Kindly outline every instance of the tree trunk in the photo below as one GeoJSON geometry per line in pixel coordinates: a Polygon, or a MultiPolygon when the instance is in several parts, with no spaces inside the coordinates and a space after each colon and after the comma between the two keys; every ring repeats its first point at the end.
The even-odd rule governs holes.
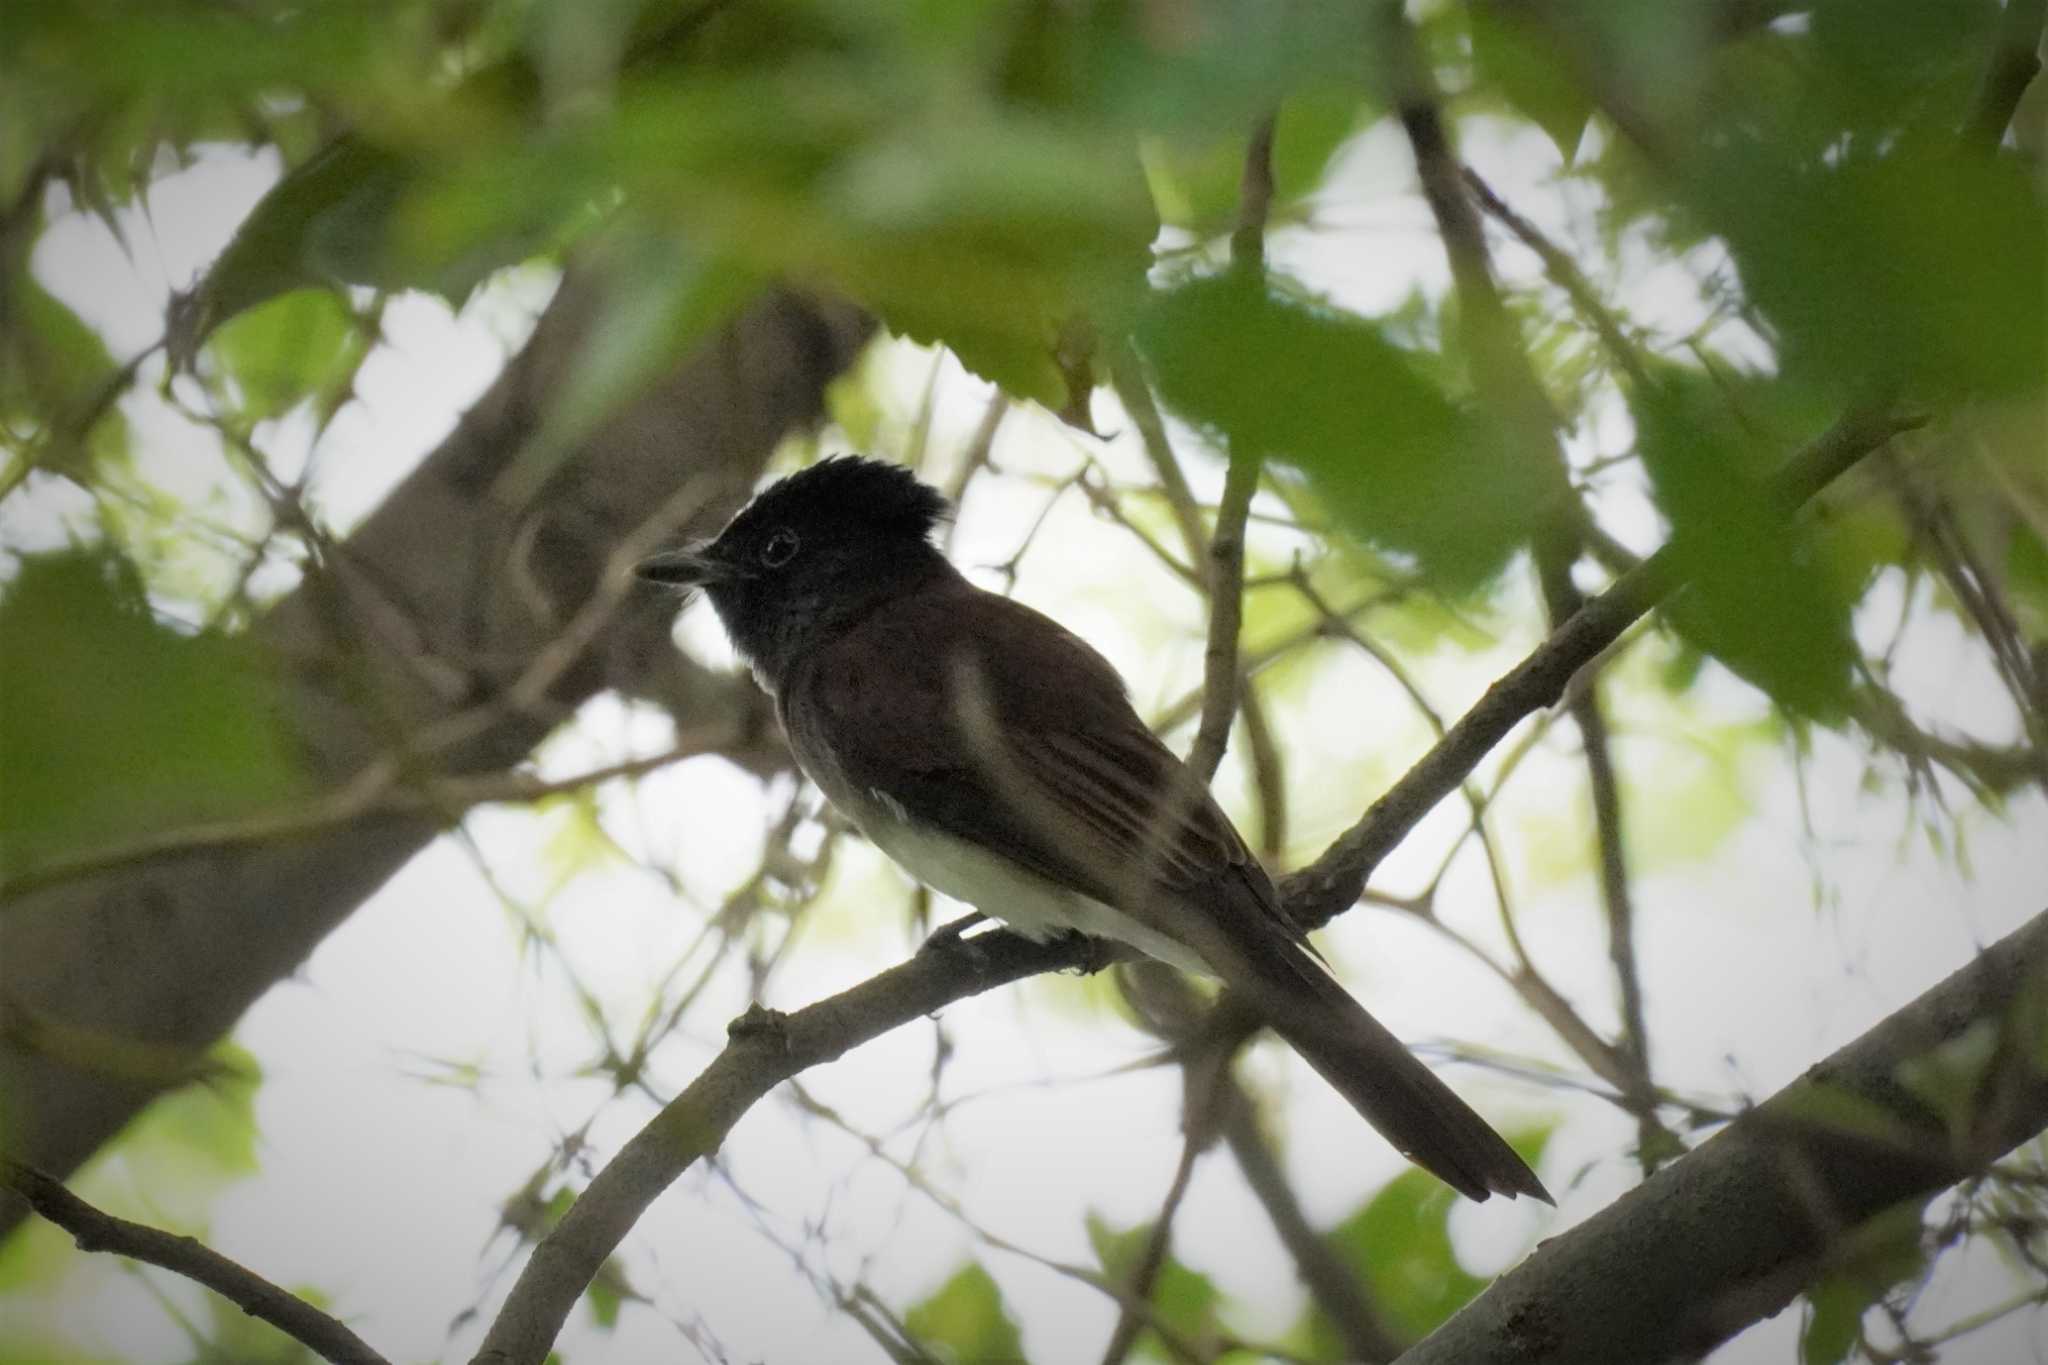
{"type": "MultiPolygon", "coordinates": [[[[559,387],[600,313],[601,282],[572,270],[525,347],[482,399],[365,524],[254,629],[280,660],[285,711],[317,790],[332,790],[373,763],[406,757],[406,772],[481,774],[508,769],[595,691],[614,684],[660,699],[690,726],[750,707],[755,756],[774,752],[773,728],[751,687],[692,668],[667,641],[673,603],[613,588],[616,611],[586,613],[615,549],[656,515],[712,527],[744,496],[782,435],[821,416],[824,390],[865,341],[870,324],[850,309],[789,294],[770,295],[734,320],[587,437],[524,498],[508,492],[559,387]],[[532,686],[537,658],[553,677],[544,689],[532,686]]],[[[225,1035],[248,1008],[448,823],[413,805],[292,838],[226,843],[146,859],[30,891],[0,911],[0,1146],[58,1177],[72,1172],[164,1088],[101,1059],[190,1058],[225,1035]]],[[[22,1215],[17,1201],[0,1202],[0,1234],[22,1215]]]]}

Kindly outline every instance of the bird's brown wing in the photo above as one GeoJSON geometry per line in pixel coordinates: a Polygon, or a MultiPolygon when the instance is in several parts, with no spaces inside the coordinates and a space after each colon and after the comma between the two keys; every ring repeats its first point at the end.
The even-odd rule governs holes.
{"type": "Polygon", "coordinates": [[[1208,793],[1137,717],[1113,668],[1085,642],[1027,606],[962,584],[951,592],[914,594],[887,605],[822,651],[793,678],[784,702],[786,724],[827,734],[840,779],[856,792],[884,792],[915,822],[992,850],[1060,885],[1115,906],[1176,941],[1188,901],[1223,883],[1241,887],[1244,904],[1283,935],[1298,940],[1267,875],[1208,793]]]}
{"type": "Polygon", "coordinates": [[[1271,880],[1207,792],[1137,718],[1112,667],[1090,647],[1036,611],[961,583],[953,591],[914,593],[886,606],[807,661],[788,682],[781,708],[800,750],[815,757],[829,746],[831,772],[812,775],[858,800],[879,793],[908,820],[1000,854],[1044,878],[1109,905],[1188,949],[1249,1001],[1355,1108],[1402,1152],[1475,1200],[1493,1191],[1549,1199],[1540,1182],[1503,1139],[1334,981],[1282,910],[1271,880]]]}

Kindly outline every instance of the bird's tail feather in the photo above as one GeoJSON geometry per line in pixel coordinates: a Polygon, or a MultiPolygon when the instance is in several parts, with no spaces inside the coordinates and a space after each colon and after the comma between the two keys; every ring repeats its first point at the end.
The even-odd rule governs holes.
{"type": "Polygon", "coordinates": [[[1408,1158],[1477,1202],[1494,1192],[1555,1202],[1531,1169],[1496,1131],[1341,987],[1301,944],[1259,925],[1265,932],[1237,932],[1203,954],[1285,1040],[1375,1128],[1408,1158]]]}

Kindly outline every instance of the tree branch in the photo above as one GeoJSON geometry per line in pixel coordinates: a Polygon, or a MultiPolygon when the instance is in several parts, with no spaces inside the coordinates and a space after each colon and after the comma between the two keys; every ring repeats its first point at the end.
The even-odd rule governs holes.
{"type": "MultiPolygon", "coordinates": [[[[475,1357],[477,1365],[539,1365],[579,1295],[649,1204],[697,1159],[714,1150],[747,1109],[783,1080],[970,995],[1052,970],[1094,970],[1136,954],[1113,943],[1076,939],[1037,944],[1000,929],[920,955],[849,990],[786,1016],[756,1007],[734,1025],[726,1049],[601,1171],[555,1229],[538,1244],[475,1357]]],[[[1372,869],[1520,720],[1557,698],[1574,673],[1680,582],[1675,558],[1661,552],[1602,594],[1496,684],[1447,735],[1309,868],[1283,880],[1281,891],[1290,913],[1305,925],[1320,925],[1356,902],[1372,869]]],[[[1790,460],[1770,489],[1788,511],[1911,421],[1883,413],[1854,412],[1790,460]]]]}
{"type": "Polygon", "coordinates": [[[1214,533],[1206,549],[1210,605],[1201,718],[1187,765],[1202,782],[1210,781],[1222,761],[1236,713],[1242,671],[1237,651],[1243,613],[1244,528],[1250,505],[1257,488],[1261,461],[1255,456],[1232,453],[1214,533]]]}
{"type": "Polygon", "coordinates": [[[337,1319],[188,1236],[177,1235],[105,1213],[69,1191],[59,1180],[0,1154],[0,1187],[14,1191],[40,1216],[71,1234],[82,1251],[105,1251],[167,1269],[214,1291],[249,1315],[267,1322],[334,1365],[389,1365],[386,1360],[337,1319]]]}
{"type": "MultiPolygon", "coordinates": [[[[1213,535],[1208,539],[1205,577],[1210,605],[1201,718],[1187,765],[1204,784],[1212,779],[1223,758],[1236,714],[1241,677],[1238,649],[1243,613],[1245,525],[1258,484],[1263,452],[1241,449],[1233,442],[1213,535]]],[[[1269,113],[1257,123],[1248,143],[1241,180],[1239,220],[1231,242],[1231,269],[1263,285],[1265,265],[1265,228],[1273,193],[1272,150],[1276,117],[1269,113]]]]}
{"type": "Polygon", "coordinates": [[[1266,1211],[1312,1297],[1333,1325],[1347,1357],[1365,1362],[1391,1362],[1401,1351],[1402,1343],[1380,1317],[1359,1279],[1308,1219],[1258,1124],[1257,1112],[1251,1102],[1228,1076],[1223,1083],[1235,1091],[1225,1115],[1224,1137],[1255,1196],[1266,1211]]]}
{"type": "Polygon", "coordinates": [[[2048,913],[2044,913],[1819,1065],[1784,1090],[1575,1229],[1551,1239],[1401,1360],[1404,1365],[1589,1365],[1696,1357],[1751,1323],[1776,1312],[1829,1267],[1830,1257],[1879,1212],[1932,1197],[2048,1127],[2048,1080],[2039,1043],[2048,1020],[2048,913]],[[1936,1102],[1960,1084],[1968,1087],[1961,1105],[1936,1102]]]}

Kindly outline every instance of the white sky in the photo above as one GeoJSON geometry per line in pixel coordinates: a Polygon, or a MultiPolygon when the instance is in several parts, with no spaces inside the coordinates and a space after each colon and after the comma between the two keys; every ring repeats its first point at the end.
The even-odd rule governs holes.
{"type": "MultiPolygon", "coordinates": [[[[452,1317],[510,1286],[495,1210],[566,1134],[587,1122],[601,1159],[653,1111],[584,1077],[593,1042],[555,961],[519,955],[515,922],[458,841],[444,839],[411,864],[251,1012],[235,1036],[261,1060],[261,1169],[206,1207],[210,1242],[280,1283],[318,1285],[367,1340],[398,1360],[467,1357],[481,1324],[447,1335],[452,1317]],[[479,1066],[477,1093],[427,1083],[436,1058],[479,1066]]],[[[1897,796],[1861,791],[1862,756],[1835,736],[1817,736],[1807,775],[1810,839],[1789,767],[1764,755],[1721,773],[1663,709],[1638,716],[1621,707],[1615,725],[1634,829],[1666,851],[1732,801],[1748,813],[1704,858],[1669,857],[1637,878],[1642,968],[1659,1080],[1713,1097],[1766,1095],[2042,908],[2048,807],[2029,791],[1999,819],[1966,809],[1967,878],[1915,836],[1897,796]]],[[[562,1348],[576,1365],[689,1357],[671,1321],[700,1322],[738,1361],[872,1360],[879,1353],[806,1277],[863,1278],[902,1307],[976,1251],[999,1280],[1037,1362],[1095,1357],[1114,1317],[1108,1301],[1018,1257],[987,1249],[845,1137],[771,1097],[739,1125],[724,1156],[758,1213],[701,1167],[658,1204],[629,1242],[633,1276],[661,1311],[628,1308],[611,1334],[577,1312],[562,1348]]],[[[1000,992],[948,1009],[949,1096],[969,1095],[921,1157],[979,1225],[1050,1257],[1090,1263],[1083,1209],[1122,1225],[1152,1218],[1180,1150],[1172,1073],[1110,1074],[1147,1051],[1142,1037],[1080,1001],[1091,989],[1063,979],[1000,992]]],[[[679,906],[661,879],[622,864],[587,873],[549,900],[548,816],[486,809],[466,829],[500,887],[541,917],[624,1034],[721,893],[752,870],[770,800],[750,779],[707,759],[604,794],[608,829],[631,849],[676,870],[699,905],[679,906]]],[[[353,403],[323,436],[317,494],[336,525],[359,519],[483,388],[546,294],[530,274],[495,288],[456,318],[434,301],[399,299],[353,403]]],[[[166,283],[189,281],[276,172],[273,162],[223,153],[161,183],[123,248],[97,223],[73,216],[52,227],[36,257],[39,276],[129,354],[157,335],[166,283]]],[[[1141,707],[1160,704],[1200,678],[1200,607],[1071,495],[1041,531],[1018,591],[1093,640],[1127,673],[1141,707]]],[[[1545,745],[1497,808],[1524,932],[1546,973],[1603,1029],[1614,1017],[1595,887],[1581,870],[1581,770],[1569,745],[1545,745]]],[[[1398,142],[1381,128],[1351,148],[1307,229],[1276,233],[1275,259],[1366,312],[1443,281],[1441,254],[1398,142]]],[[[1296,859],[1312,856],[1424,745],[1426,733],[1369,663],[1326,648],[1299,704],[1285,709],[1296,859]]],[[[1569,1063],[1520,1004],[1469,960],[1397,915],[1362,909],[1332,927],[1325,947],[1373,1012],[1415,1043],[1451,1038],[1569,1063]]],[[[1486,1271],[1602,1207],[1633,1182],[1626,1123],[1604,1105],[1459,1067],[1447,1074],[1494,1119],[1561,1118],[1543,1173],[1562,1208],[1465,1204],[1453,1218],[1462,1255],[1486,1271]]],[[[767,1003],[791,1009],[862,979],[908,952],[905,881],[852,840],[767,1003]]],[[[1178,1223],[1177,1253],[1246,1307],[1235,1325],[1251,1335],[1280,1333],[1303,1302],[1289,1263],[1225,1154],[1205,1157],[1178,1223]]],[[[1400,1167],[1390,1150],[1291,1058],[1269,1050],[1255,1069],[1285,1095],[1284,1156],[1313,1218],[1334,1223],[1400,1167]]],[[[0,1308],[124,1361],[177,1360],[181,1341],[138,1278],[86,1258],[58,1292],[0,1308]]],[[[934,1029],[919,1025],[806,1076],[805,1085],[866,1132],[893,1133],[924,1097],[934,1029]]],[[[1945,619],[1920,632],[1897,661],[1907,697],[1946,726],[2005,739],[2012,715],[1987,668],[1945,619]]],[[[1592,207],[1545,184],[1557,161],[1547,142],[1478,136],[1467,149],[1502,194],[1567,241],[1592,207]]],[[[219,457],[143,383],[127,405],[149,481],[201,499],[221,486],[219,457]]],[[[1043,491],[1015,477],[978,482],[962,514],[956,557],[969,568],[1007,559],[1042,505],[1043,491]]],[[[602,698],[541,756],[550,776],[664,744],[667,722],[602,698]]],[[[42,480],[0,508],[0,545],[34,549],[90,525],[89,506],[42,480]]],[[[657,1059],[657,1079],[672,1093],[713,1054],[744,984],[729,972],[657,1059]]],[[[1069,474],[1086,440],[1029,411],[1011,416],[995,450],[1004,471],[1069,474]]],[[[1522,634],[1479,656],[1425,660],[1423,675],[1441,709],[1455,712],[1534,641],[1522,634]]],[[[948,362],[940,382],[932,449],[950,459],[979,418],[987,391],[948,362]]],[[[930,367],[926,354],[894,346],[877,363],[893,429],[907,428],[930,367]]],[[[1945,1321],[1995,1297],[2004,1281],[1977,1258],[1936,1282],[1926,1322],[1945,1321]]],[[[1668,268],[1627,281],[1631,310],[1685,326],[1695,303],[1682,272],[1668,268]]],[[[1762,716],[1754,694],[1712,674],[1686,716],[1696,735],[1762,716]]],[[[1478,863],[1467,856],[1447,887],[1447,915],[1490,946],[1499,938],[1478,863]]],[[[2038,1356],[2045,1340],[2031,1317],[2014,1317],[1945,1357],[1998,1362],[2038,1356]]],[[[1396,890],[1424,880],[1462,813],[1429,821],[1378,879],[1396,890]]],[[[1723,1363],[1796,1360],[1796,1312],[1753,1330],[1713,1357],[1723,1363]]],[[[1655,543],[1655,521],[1624,483],[1606,509],[1631,544],[1655,543]]],[[[287,421],[265,437],[286,466],[304,457],[309,428],[287,421]]],[[[1143,465],[1122,440],[1093,452],[1134,478],[1143,465]]],[[[715,656],[716,629],[695,614],[683,638],[715,656]]],[[[1219,789],[1244,814],[1244,774],[1233,762],[1219,789]]],[[[1602,449],[1626,446],[1610,414],[1599,422],[1602,449]]],[[[152,1276],[188,1312],[198,1292],[152,1276]]],[[[1526,277],[1529,260],[1503,247],[1503,268],[1526,277]]],[[[224,496],[218,516],[252,515],[224,496]]],[[[1104,430],[1128,426],[1104,403],[1104,430]]]]}

